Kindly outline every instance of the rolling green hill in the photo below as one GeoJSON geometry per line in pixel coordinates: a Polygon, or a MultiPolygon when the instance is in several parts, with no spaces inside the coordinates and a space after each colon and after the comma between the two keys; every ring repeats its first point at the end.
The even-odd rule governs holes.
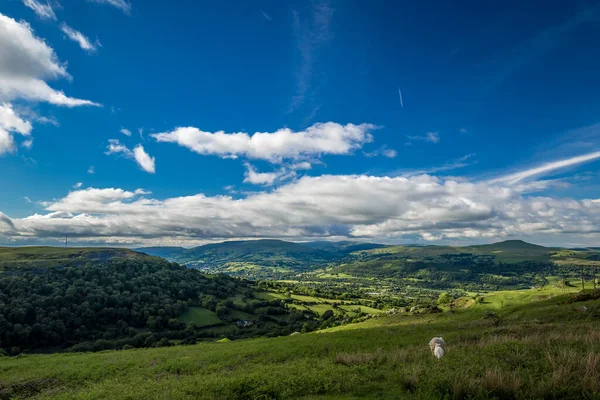
{"type": "Polygon", "coordinates": [[[224,343],[206,343],[188,346],[77,354],[28,355],[0,360],[0,398],[63,399],[297,399],[560,399],[600,399],[600,338],[597,327],[600,316],[600,300],[573,302],[573,295],[554,289],[539,290],[500,292],[487,296],[482,302],[474,303],[469,299],[456,306],[454,311],[423,316],[397,315],[371,319],[363,323],[334,328],[321,332],[266,339],[253,339],[224,343]],[[442,335],[446,342],[446,355],[440,360],[434,359],[427,344],[432,337],[442,335]]]}

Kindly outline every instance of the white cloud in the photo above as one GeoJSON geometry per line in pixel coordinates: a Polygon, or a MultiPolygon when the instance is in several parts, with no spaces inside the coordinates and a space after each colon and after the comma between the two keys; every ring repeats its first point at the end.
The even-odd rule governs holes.
{"type": "Polygon", "coordinates": [[[275,181],[281,174],[273,172],[269,173],[261,173],[257,171],[253,166],[248,163],[244,163],[247,169],[245,175],[244,182],[249,183],[261,185],[272,185],[275,181]]]}
{"type": "Polygon", "coordinates": [[[0,14],[0,63],[0,101],[5,102],[20,99],[50,102],[48,103],[70,107],[79,106],[99,106],[99,104],[86,100],[68,97],[63,92],[50,87],[44,80],[62,78],[71,79],[64,64],[59,62],[52,48],[47,45],[44,41],[34,36],[33,31],[26,22],[18,22],[4,15],[0,14]]]}
{"type": "Polygon", "coordinates": [[[27,149],[31,149],[33,146],[33,139],[26,139],[28,140],[24,140],[21,144],[21,146],[27,149]]]}
{"type": "Polygon", "coordinates": [[[363,154],[367,157],[383,156],[389,158],[395,158],[397,155],[397,151],[388,147],[384,145],[377,149],[371,152],[366,152],[363,154]]]}
{"type": "Polygon", "coordinates": [[[27,136],[29,136],[32,130],[32,126],[30,122],[24,120],[15,113],[11,104],[5,103],[0,105],[0,128],[27,136]]]}
{"type": "MultiPolygon", "coordinates": [[[[13,137],[13,133],[21,134],[21,135],[29,137],[32,129],[31,123],[22,119],[14,111],[11,104],[5,103],[0,105],[0,155],[7,153],[12,153],[16,151],[16,145],[13,137]]],[[[34,142],[30,139],[25,141],[22,145],[29,148],[32,144],[34,142]]]]}
{"type": "Polygon", "coordinates": [[[131,8],[132,8],[130,3],[124,0],[87,0],[95,3],[104,4],[110,5],[122,11],[128,16],[131,12],[131,8]]]}
{"type": "Polygon", "coordinates": [[[227,133],[220,131],[214,133],[202,131],[194,127],[180,127],[171,132],[158,133],[150,135],[159,142],[169,142],[178,144],[202,155],[217,155],[223,157],[236,157],[241,156],[253,159],[261,159],[280,164],[285,159],[298,159],[325,154],[332,154],[345,155],[361,147],[364,143],[372,141],[371,131],[377,128],[371,124],[364,124],[356,125],[352,124],[342,125],[332,122],[315,124],[303,131],[295,132],[287,128],[272,132],[257,132],[252,135],[243,132],[233,133],[227,133]]]}
{"type": "Polygon", "coordinates": [[[61,31],[70,39],[75,42],[84,50],[89,52],[93,52],[97,50],[97,46],[99,45],[99,42],[93,43],[84,35],[80,32],[72,28],[65,23],[62,23],[60,27],[61,31]]]}
{"type": "Polygon", "coordinates": [[[426,135],[422,136],[412,136],[408,135],[407,138],[413,140],[420,140],[425,141],[436,144],[439,143],[440,139],[438,132],[428,132],[426,135]]]}
{"type": "Polygon", "coordinates": [[[46,2],[46,4],[42,4],[42,3],[36,0],[22,0],[23,4],[34,11],[38,17],[43,19],[56,20],[56,16],[49,2],[46,2]]]}
{"type": "Polygon", "coordinates": [[[504,183],[513,185],[521,181],[535,176],[539,177],[545,175],[554,171],[587,162],[595,160],[600,158],[600,151],[595,152],[569,158],[544,164],[543,165],[508,175],[492,180],[491,183],[504,183]]]}
{"type": "Polygon", "coordinates": [[[133,151],[126,146],[121,143],[118,139],[110,139],[105,154],[109,155],[112,154],[117,154],[122,156],[126,158],[135,160],[140,167],[146,172],[154,174],[155,172],[155,158],[148,155],[141,144],[135,147],[133,151]]]}
{"type": "Polygon", "coordinates": [[[120,134],[121,133],[127,136],[131,136],[132,134],[130,130],[125,128],[121,128],[120,130],[120,134]]]}
{"type": "Polygon", "coordinates": [[[302,161],[304,162],[301,162],[289,165],[288,167],[293,170],[308,170],[312,168],[312,164],[306,161],[302,161]]]}
{"type": "Polygon", "coordinates": [[[118,139],[109,139],[109,144],[107,147],[107,151],[104,153],[108,155],[113,154],[121,154],[126,157],[133,158],[133,153],[129,148],[122,144],[120,142],[118,139]]]}
{"type": "Polygon", "coordinates": [[[83,185],[83,183],[82,182],[78,182],[72,186],[74,187],[72,188],[78,189],[82,187],[83,185]]]}
{"type": "Polygon", "coordinates": [[[27,196],[24,196],[24,198],[25,202],[30,204],[31,203],[32,203],[31,199],[27,196]]]}
{"type": "Polygon", "coordinates": [[[87,173],[90,174],[94,174],[95,172],[95,166],[92,165],[88,168],[87,173]]]}
{"type": "Polygon", "coordinates": [[[37,116],[34,117],[34,118],[36,122],[38,122],[42,124],[47,124],[52,125],[56,127],[59,127],[60,125],[58,121],[53,117],[37,116]]]}
{"type": "Polygon", "coordinates": [[[0,233],[15,239],[33,237],[59,237],[65,234],[84,240],[179,242],[257,237],[303,238],[320,237],[359,237],[386,241],[420,237],[426,240],[456,240],[462,238],[473,240],[487,240],[515,237],[541,242],[564,241],[596,244],[600,238],[600,203],[595,199],[578,200],[533,196],[527,194],[517,187],[483,182],[474,183],[423,175],[411,177],[377,177],[364,175],[326,176],[303,177],[271,191],[248,194],[238,199],[227,196],[206,196],[202,194],[164,199],[149,198],[144,190],[129,191],[117,188],[76,190],[59,200],[43,203],[48,214],[35,214],[21,219],[10,219],[0,227],[0,233]]]}
{"type": "Polygon", "coordinates": [[[2,155],[6,153],[11,153],[15,151],[15,143],[13,138],[12,135],[5,130],[1,128],[0,129],[0,155],[2,155]]]}
{"type": "Polygon", "coordinates": [[[155,172],[155,158],[150,156],[145,152],[144,147],[140,144],[134,148],[134,157],[139,166],[147,172],[154,174],[155,172]]]}

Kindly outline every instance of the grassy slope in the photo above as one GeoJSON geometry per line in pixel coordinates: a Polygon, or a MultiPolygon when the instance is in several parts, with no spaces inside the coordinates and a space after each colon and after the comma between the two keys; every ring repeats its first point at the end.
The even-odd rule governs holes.
{"type": "Polygon", "coordinates": [[[448,313],[419,316],[396,316],[373,319],[361,324],[343,326],[323,332],[270,339],[259,339],[168,348],[105,352],[101,353],[24,356],[0,360],[0,398],[9,398],[12,394],[22,397],[69,399],[150,399],[357,398],[411,399],[428,398],[544,398],[600,398],[600,333],[597,328],[599,301],[569,304],[563,304],[570,296],[553,289],[542,291],[502,292],[487,296],[485,302],[453,314],[448,313]],[[439,362],[432,357],[427,346],[428,339],[442,334],[447,342],[447,355],[439,362]],[[482,318],[485,311],[496,311],[503,322],[482,318]]]}
{"type": "Polygon", "coordinates": [[[179,321],[187,323],[195,323],[198,327],[215,325],[224,323],[216,314],[215,312],[199,307],[188,307],[178,318],[179,321]]]}
{"type": "Polygon", "coordinates": [[[117,248],[98,248],[100,247],[80,248],[72,247],[68,248],[39,246],[34,246],[30,247],[0,247],[0,270],[5,269],[16,269],[23,268],[27,269],[46,268],[53,266],[80,265],[89,262],[110,260],[115,261],[131,258],[152,258],[151,256],[127,249],[117,248]]]}

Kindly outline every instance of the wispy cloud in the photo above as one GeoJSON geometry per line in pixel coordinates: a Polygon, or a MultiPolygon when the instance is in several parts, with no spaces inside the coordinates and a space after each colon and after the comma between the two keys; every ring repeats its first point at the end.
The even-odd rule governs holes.
{"type": "Polygon", "coordinates": [[[57,19],[52,7],[48,2],[44,4],[36,0],[22,0],[23,4],[27,7],[33,10],[37,16],[43,19],[47,19],[55,21],[57,19]]]}
{"type": "Polygon", "coordinates": [[[121,133],[127,136],[131,136],[132,134],[130,130],[125,128],[121,128],[120,130],[120,134],[121,133]]]}
{"type": "Polygon", "coordinates": [[[322,0],[313,4],[311,18],[307,20],[303,20],[297,11],[293,10],[293,29],[296,40],[297,46],[300,52],[301,61],[296,73],[296,93],[293,97],[288,112],[292,112],[299,108],[305,102],[305,98],[311,85],[316,54],[319,49],[330,40],[331,36],[330,30],[330,26],[334,11],[327,0],[322,0]]]}
{"type": "Polygon", "coordinates": [[[398,176],[402,176],[409,177],[426,174],[435,174],[441,172],[449,171],[458,169],[463,168],[476,163],[473,159],[476,155],[473,153],[471,153],[445,164],[431,167],[427,168],[417,169],[397,170],[391,175],[398,176]]]}
{"type": "Polygon", "coordinates": [[[373,151],[369,152],[364,152],[365,157],[370,157],[383,156],[389,158],[395,158],[397,155],[397,151],[393,149],[389,148],[385,145],[384,145],[379,148],[373,151]]]}
{"type": "Polygon", "coordinates": [[[112,6],[123,11],[126,15],[130,15],[131,11],[132,8],[130,3],[124,0],[88,0],[88,1],[100,4],[104,4],[112,6]]]}
{"type": "Polygon", "coordinates": [[[590,153],[544,164],[540,166],[528,169],[488,181],[491,183],[515,184],[528,178],[545,176],[557,170],[577,165],[583,163],[595,160],[600,158],[600,151],[590,153]]]}
{"type": "Polygon", "coordinates": [[[400,104],[403,109],[403,100],[402,93],[399,87],[398,89],[397,87],[398,91],[400,104]]]}
{"type": "Polygon", "coordinates": [[[425,135],[421,136],[415,136],[407,135],[407,138],[411,140],[417,140],[424,141],[436,144],[439,143],[440,139],[438,132],[429,132],[425,135]]]}
{"type": "Polygon", "coordinates": [[[272,17],[266,13],[266,12],[261,9],[260,12],[265,19],[269,21],[272,21],[272,17]]]}
{"type": "Polygon", "coordinates": [[[74,184],[73,187],[73,188],[77,189],[82,187],[83,185],[83,183],[82,182],[78,182],[74,184]]]}
{"type": "Polygon", "coordinates": [[[28,196],[24,196],[24,198],[25,202],[31,204],[32,202],[32,201],[28,196]]]}
{"type": "Polygon", "coordinates": [[[582,8],[572,17],[561,23],[549,27],[540,31],[536,34],[523,42],[513,49],[510,55],[504,54],[499,55],[501,61],[497,58],[491,61],[492,64],[496,69],[499,64],[501,69],[488,82],[488,87],[494,87],[498,85],[503,81],[534,60],[540,57],[554,49],[566,38],[568,34],[583,24],[589,22],[596,23],[597,19],[600,14],[600,5],[595,5],[587,8],[582,8]],[[508,63],[503,61],[509,59],[508,63]]]}
{"type": "Polygon", "coordinates": [[[96,51],[98,46],[100,46],[100,42],[93,43],[84,35],[80,32],[72,28],[65,23],[62,23],[60,27],[61,31],[70,39],[75,42],[78,43],[81,48],[82,49],[88,52],[92,52],[96,51]]]}
{"type": "Polygon", "coordinates": [[[94,174],[95,172],[95,167],[96,166],[92,165],[88,168],[87,173],[90,174],[94,174]]]}
{"type": "Polygon", "coordinates": [[[22,147],[27,149],[31,149],[33,146],[33,139],[25,139],[21,144],[22,147]]]}

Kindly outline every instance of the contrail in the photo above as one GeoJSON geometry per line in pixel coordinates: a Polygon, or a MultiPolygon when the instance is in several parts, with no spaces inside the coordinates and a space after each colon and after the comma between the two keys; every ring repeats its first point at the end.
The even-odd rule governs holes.
{"type": "Polygon", "coordinates": [[[403,102],[401,90],[398,87],[399,98],[401,107],[403,108],[403,102]]]}

